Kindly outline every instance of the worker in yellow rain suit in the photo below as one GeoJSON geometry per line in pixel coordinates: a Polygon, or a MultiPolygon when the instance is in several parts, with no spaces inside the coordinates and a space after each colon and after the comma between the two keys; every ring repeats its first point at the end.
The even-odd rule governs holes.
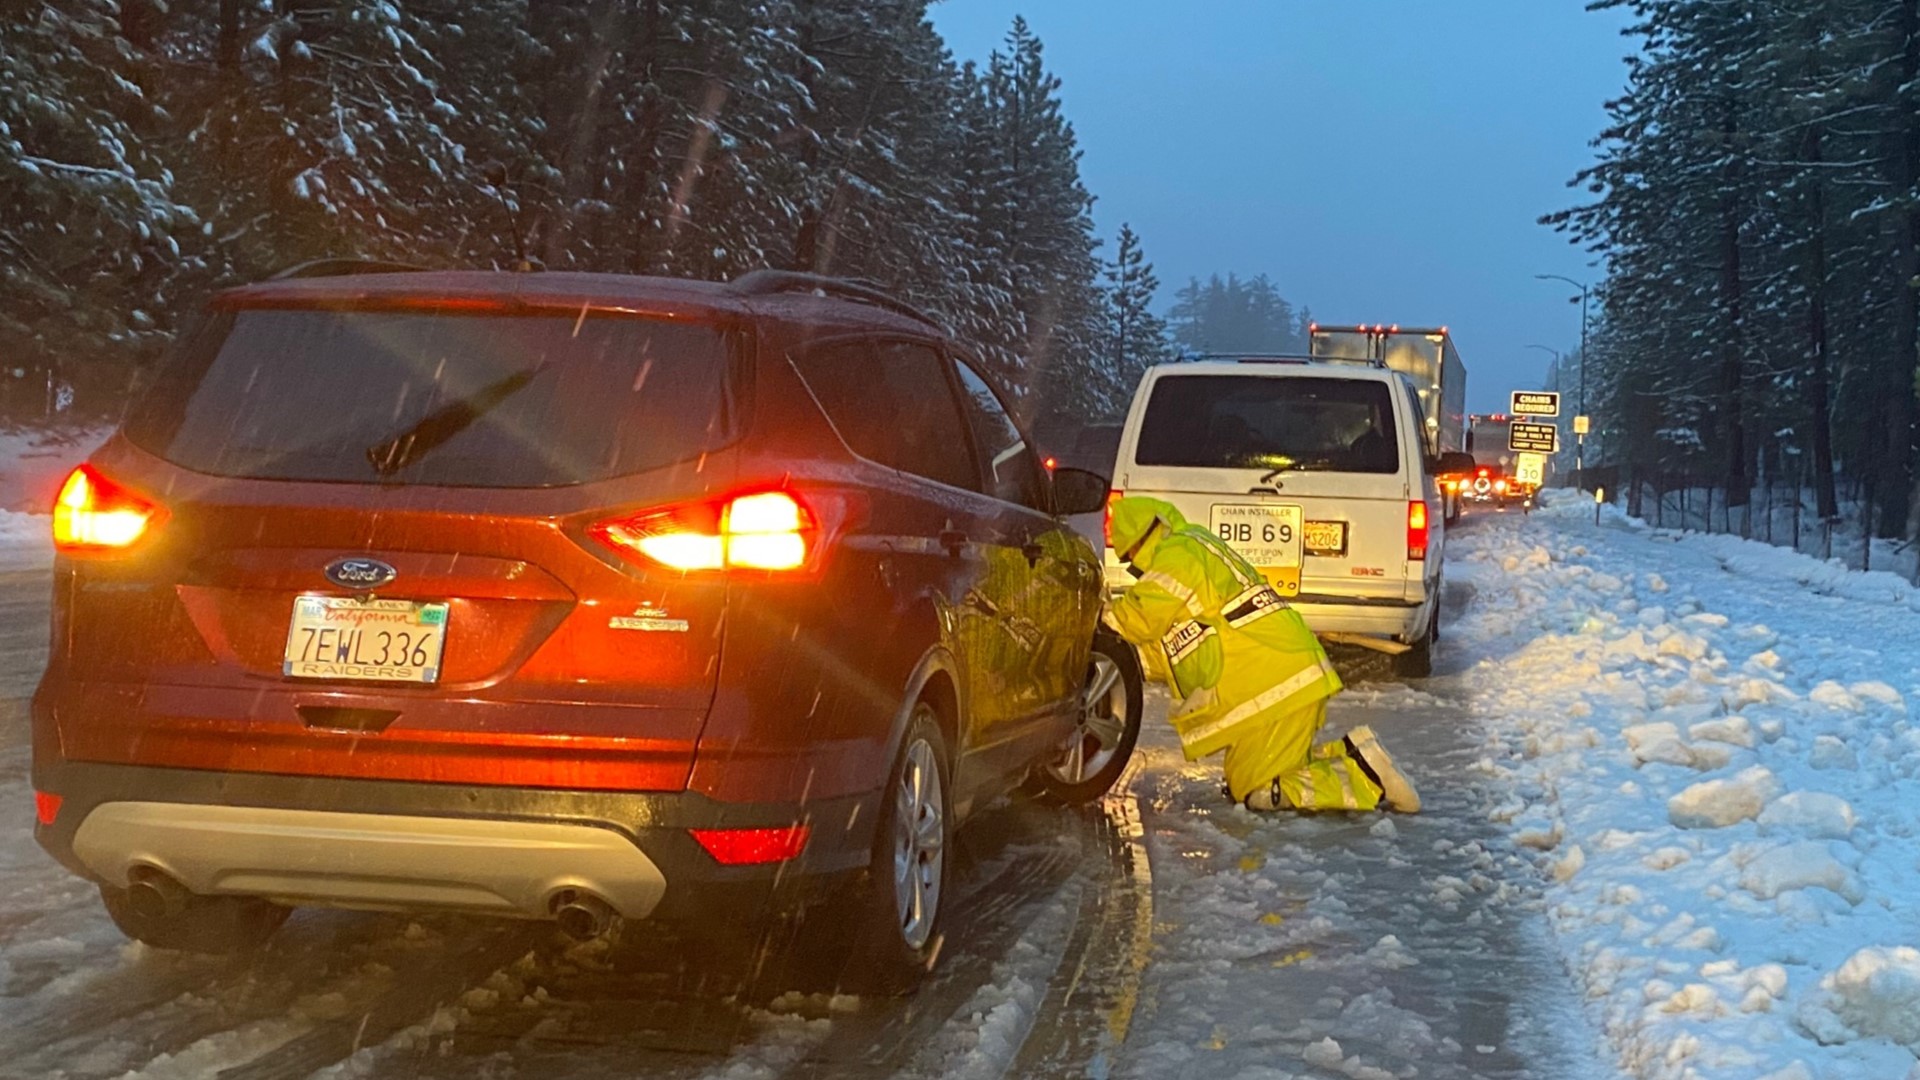
{"type": "Polygon", "coordinates": [[[1112,507],[1112,545],[1140,581],[1111,604],[1106,618],[1114,630],[1141,649],[1151,676],[1168,683],[1178,700],[1172,720],[1189,761],[1226,750],[1224,770],[1230,796],[1253,809],[1370,810],[1382,804],[1405,813],[1419,810],[1419,796],[1368,728],[1358,728],[1344,739],[1315,748],[1312,741],[1325,722],[1327,701],[1344,686],[1312,631],[1249,564],[1210,531],[1188,524],[1173,506],[1158,500],[1129,496],[1112,507]]]}

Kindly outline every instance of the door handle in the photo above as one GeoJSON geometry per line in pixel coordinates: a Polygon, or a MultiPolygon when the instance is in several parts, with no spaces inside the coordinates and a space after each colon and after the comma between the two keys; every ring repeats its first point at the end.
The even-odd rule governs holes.
{"type": "Polygon", "coordinates": [[[968,542],[968,536],[964,531],[953,529],[943,529],[939,534],[938,541],[950,556],[959,556],[968,542]]]}

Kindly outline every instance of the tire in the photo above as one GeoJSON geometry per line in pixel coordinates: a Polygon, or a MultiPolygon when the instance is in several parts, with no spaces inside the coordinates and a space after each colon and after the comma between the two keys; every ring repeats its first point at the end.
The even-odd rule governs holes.
{"type": "Polygon", "coordinates": [[[254,898],[219,896],[189,896],[176,911],[164,912],[145,910],[133,902],[130,890],[102,885],[100,891],[108,915],[125,936],[154,948],[193,953],[222,955],[254,951],[266,943],[292,913],[290,908],[254,898]]]}
{"type": "Polygon", "coordinates": [[[1083,806],[1103,798],[1126,769],[1140,735],[1143,713],[1143,679],[1136,649],[1104,627],[1096,633],[1081,696],[1076,726],[1063,744],[1058,759],[1037,764],[1030,775],[1028,789],[1038,800],[1055,805],[1083,806]]]}
{"type": "Polygon", "coordinates": [[[1403,678],[1426,678],[1432,676],[1434,647],[1439,635],[1439,606],[1437,600],[1425,632],[1419,641],[1413,643],[1412,648],[1394,658],[1395,673],[1403,678]]]}
{"type": "Polygon", "coordinates": [[[855,917],[858,946],[841,982],[857,993],[901,994],[913,990],[927,974],[940,950],[951,863],[948,857],[952,831],[950,758],[934,707],[925,701],[916,704],[882,795],[882,809],[869,868],[857,888],[855,917]]]}

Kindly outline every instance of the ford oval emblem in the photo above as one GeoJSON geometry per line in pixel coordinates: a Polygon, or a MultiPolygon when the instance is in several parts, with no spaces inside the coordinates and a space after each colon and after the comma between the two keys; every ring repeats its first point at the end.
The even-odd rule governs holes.
{"type": "Polygon", "coordinates": [[[389,583],[397,577],[397,570],[391,565],[378,559],[359,557],[348,557],[335,560],[325,568],[324,573],[328,580],[340,587],[357,590],[369,590],[389,583]]]}

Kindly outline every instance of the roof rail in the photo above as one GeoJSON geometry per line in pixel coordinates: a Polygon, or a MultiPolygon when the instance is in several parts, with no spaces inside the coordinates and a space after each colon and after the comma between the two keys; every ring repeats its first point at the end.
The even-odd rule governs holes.
{"type": "Polygon", "coordinates": [[[276,272],[268,279],[273,281],[374,274],[424,271],[425,267],[384,260],[333,257],[317,259],[293,265],[276,272]]]}
{"type": "Polygon", "coordinates": [[[1179,357],[1180,362],[1290,363],[1297,364],[1338,363],[1359,364],[1376,368],[1383,368],[1387,366],[1383,360],[1320,356],[1308,354],[1251,352],[1247,353],[1194,353],[1184,354],[1179,357]]]}
{"type": "Polygon", "coordinates": [[[750,272],[732,281],[730,287],[749,296],[814,293],[871,305],[920,321],[945,334],[947,330],[939,320],[920,309],[888,294],[875,283],[859,279],[841,278],[803,272],[763,269],[750,272]]]}

